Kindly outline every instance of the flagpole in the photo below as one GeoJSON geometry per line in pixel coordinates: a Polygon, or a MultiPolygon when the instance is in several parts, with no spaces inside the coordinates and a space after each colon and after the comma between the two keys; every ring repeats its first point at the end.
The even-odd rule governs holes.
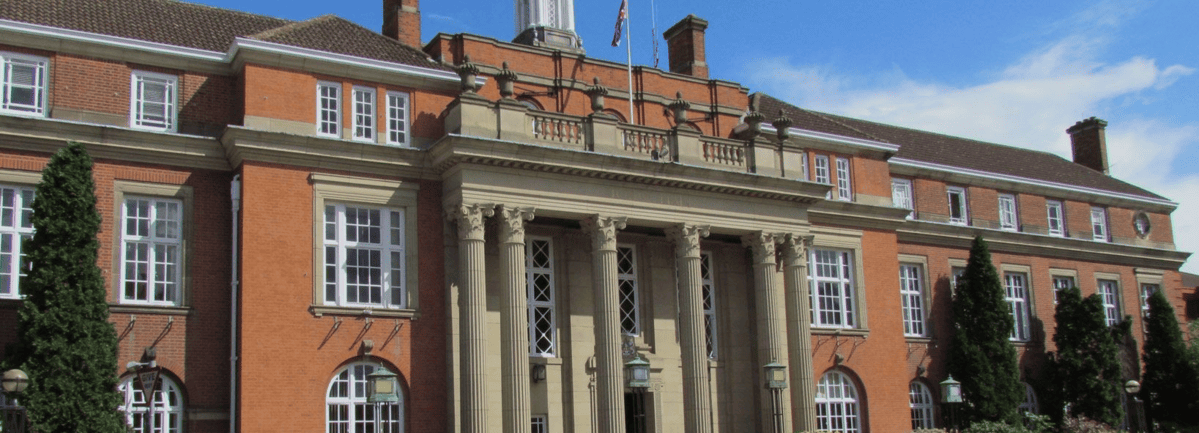
{"type": "Polygon", "coordinates": [[[634,92],[632,76],[631,45],[631,35],[630,14],[626,3],[625,27],[627,59],[628,84],[629,92],[629,122],[632,124],[637,124],[634,109],[634,92]]]}

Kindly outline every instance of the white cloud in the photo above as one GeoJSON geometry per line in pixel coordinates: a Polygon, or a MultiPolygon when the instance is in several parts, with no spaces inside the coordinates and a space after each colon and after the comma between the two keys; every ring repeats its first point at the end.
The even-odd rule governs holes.
{"type": "MultiPolygon", "coordinates": [[[[1070,159],[1070,145],[1064,130],[1085,117],[1104,114],[1103,108],[1123,99],[1166,89],[1196,70],[1179,64],[1160,68],[1154,59],[1139,56],[1109,63],[1100,60],[1108,35],[1087,36],[1086,22],[1093,28],[1117,26],[1121,11],[1140,6],[1107,1],[1066,21],[1081,31],[1064,36],[1014,62],[987,82],[958,86],[912,80],[899,71],[862,75],[853,75],[817,65],[794,65],[786,58],[771,58],[749,65],[747,81],[766,92],[806,108],[1021,147],[1049,151],[1070,159]]],[[[1173,215],[1175,240],[1180,250],[1199,251],[1199,221],[1192,215],[1199,215],[1199,172],[1181,173],[1170,169],[1184,146],[1199,146],[1199,124],[1176,124],[1123,113],[1125,118],[1109,118],[1108,149],[1113,175],[1181,203],[1173,215]]],[[[1183,270],[1199,274],[1199,259],[1191,259],[1183,270]]]]}

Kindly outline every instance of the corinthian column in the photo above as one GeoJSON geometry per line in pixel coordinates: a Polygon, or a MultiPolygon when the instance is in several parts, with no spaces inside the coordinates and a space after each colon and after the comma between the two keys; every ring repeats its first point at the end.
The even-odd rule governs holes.
{"type": "Polygon", "coordinates": [[[807,277],[807,252],[814,237],[788,234],[784,246],[784,276],[785,284],[788,333],[788,342],[790,350],[790,373],[793,423],[798,431],[816,431],[815,388],[812,361],[809,292],[807,277]]]}
{"type": "Polygon", "coordinates": [[[593,247],[594,324],[596,333],[597,387],[598,407],[595,415],[598,419],[599,433],[618,433],[624,430],[625,414],[622,376],[622,359],[618,296],[616,231],[625,228],[625,217],[605,217],[597,215],[582,221],[583,230],[592,236],[593,247]]]}
{"type": "Polygon", "coordinates": [[[461,373],[463,386],[462,405],[462,431],[466,433],[485,433],[487,421],[485,363],[486,292],[485,287],[484,226],[483,219],[494,214],[494,204],[453,205],[447,210],[448,216],[457,223],[459,248],[459,285],[461,305],[461,339],[462,349],[461,373]]]}
{"type": "Polygon", "coordinates": [[[759,389],[762,412],[760,419],[761,424],[759,430],[765,432],[791,432],[790,394],[765,389],[762,365],[773,362],[788,366],[784,297],[777,282],[776,245],[781,237],[773,233],[758,232],[744,236],[741,241],[753,251],[754,289],[756,300],[758,360],[761,365],[757,366],[761,380],[756,385],[759,389]]]}
{"type": "Polygon", "coordinates": [[[504,206],[500,211],[499,236],[503,299],[501,325],[503,334],[501,342],[502,363],[501,367],[503,399],[503,433],[523,433],[529,430],[531,417],[529,379],[529,344],[525,232],[525,222],[533,219],[535,211],[531,208],[517,208],[504,206]]]}
{"type": "Polygon", "coordinates": [[[709,233],[708,226],[700,226],[680,224],[666,229],[667,236],[674,243],[679,287],[680,330],[683,370],[683,392],[685,412],[685,431],[689,433],[711,433],[711,408],[708,375],[708,366],[703,309],[700,247],[699,242],[701,237],[706,237],[709,233]]]}

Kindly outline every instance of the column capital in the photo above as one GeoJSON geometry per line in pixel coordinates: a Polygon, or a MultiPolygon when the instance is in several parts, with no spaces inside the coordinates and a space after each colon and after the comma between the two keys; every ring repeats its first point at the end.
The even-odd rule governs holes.
{"type": "Polygon", "coordinates": [[[700,258],[700,238],[708,237],[710,226],[704,225],[676,224],[665,229],[666,236],[674,243],[676,258],[700,258]]]}
{"type": "Polygon", "coordinates": [[[535,209],[531,207],[514,207],[501,205],[498,210],[499,239],[500,243],[524,243],[525,229],[525,222],[533,220],[535,212],[535,209]]]}
{"type": "Polygon", "coordinates": [[[789,233],[785,235],[785,242],[783,243],[784,253],[784,265],[789,267],[794,266],[805,267],[807,263],[806,260],[807,253],[814,239],[814,235],[803,235],[796,233],[789,233]]]}
{"type": "Polygon", "coordinates": [[[777,263],[777,252],[776,245],[783,239],[783,235],[776,233],[772,233],[761,231],[748,234],[742,236],[742,244],[750,248],[753,252],[754,264],[769,264],[773,265],[777,263]]]}
{"type": "Polygon", "coordinates": [[[463,204],[459,203],[447,206],[446,211],[447,218],[457,223],[458,235],[459,240],[484,240],[484,223],[483,218],[493,216],[495,212],[495,204],[463,204]]]}
{"type": "Polygon", "coordinates": [[[584,231],[590,234],[592,238],[594,251],[616,251],[616,231],[625,229],[627,217],[616,217],[602,216],[597,214],[583,220],[581,224],[584,231]]]}

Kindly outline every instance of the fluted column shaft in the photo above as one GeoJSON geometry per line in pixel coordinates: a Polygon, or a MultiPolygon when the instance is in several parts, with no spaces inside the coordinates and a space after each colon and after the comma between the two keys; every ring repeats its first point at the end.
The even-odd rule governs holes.
{"type": "Polygon", "coordinates": [[[708,376],[708,361],[704,322],[700,248],[699,239],[708,235],[708,226],[680,225],[666,229],[667,236],[674,242],[676,259],[679,292],[680,324],[679,331],[681,340],[685,431],[689,433],[708,433],[712,432],[711,419],[711,407],[708,376]]]}
{"type": "Polygon", "coordinates": [[[625,228],[625,217],[603,217],[597,215],[583,221],[583,230],[592,236],[593,245],[594,324],[596,336],[597,384],[597,413],[599,433],[619,433],[624,431],[625,414],[623,386],[621,339],[619,316],[616,231],[625,228]]]}
{"type": "MultiPolygon", "coordinates": [[[[744,237],[742,242],[753,250],[754,284],[759,362],[763,364],[773,362],[785,365],[789,365],[787,349],[784,298],[777,283],[776,245],[781,236],[773,233],[757,232],[744,237]]],[[[760,399],[762,410],[760,430],[764,432],[791,432],[790,394],[766,389],[764,385],[766,379],[762,375],[762,364],[758,366],[760,380],[757,385],[760,390],[760,399]]]]}
{"type": "Polygon", "coordinates": [[[807,252],[813,237],[790,234],[784,246],[784,272],[790,357],[790,386],[792,401],[792,413],[795,429],[801,431],[815,431],[816,425],[814,373],[812,362],[809,289],[808,283],[807,252]]]}
{"type": "Polygon", "coordinates": [[[501,288],[503,301],[501,319],[502,336],[501,343],[501,363],[503,406],[503,433],[524,433],[529,430],[531,417],[529,365],[529,339],[525,233],[525,221],[533,219],[533,209],[504,206],[499,213],[499,227],[500,261],[503,287],[501,288]]]}
{"type": "Polygon", "coordinates": [[[457,205],[450,208],[447,213],[457,222],[459,249],[459,285],[461,305],[461,334],[462,353],[461,372],[463,388],[462,403],[462,432],[467,433],[486,433],[487,412],[486,369],[485,363],[486,339],[485,335],[486,321],[485,255],[484,246],[484,218],[494,214],[494,205],[457,205]]]}

